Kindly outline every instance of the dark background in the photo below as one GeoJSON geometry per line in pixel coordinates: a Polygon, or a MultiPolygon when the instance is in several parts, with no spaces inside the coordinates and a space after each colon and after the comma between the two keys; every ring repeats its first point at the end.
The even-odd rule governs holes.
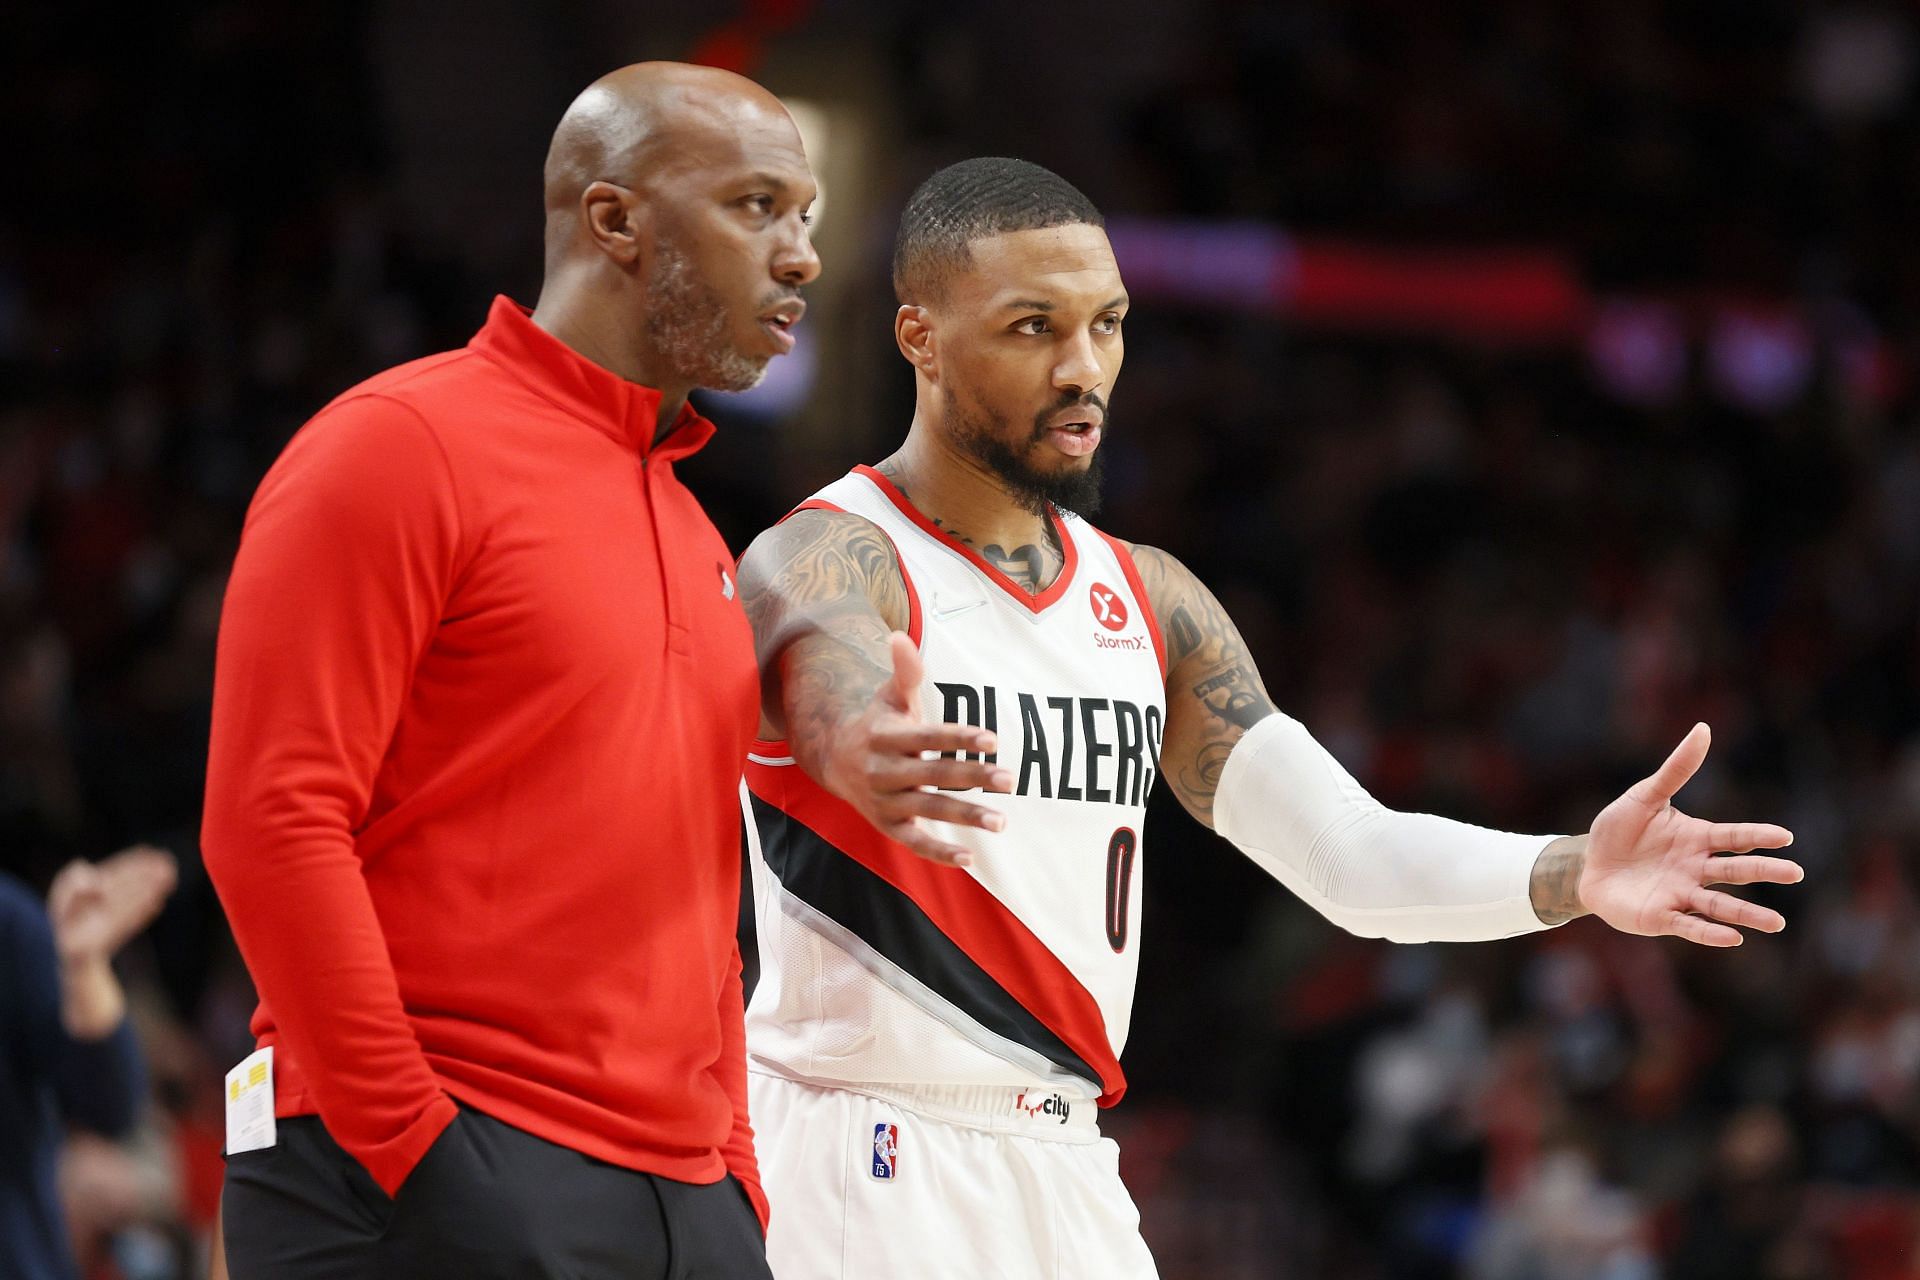
{"type": "Polygon", "coordinates": [[[1855,1280],[1920,1276],[1920,960],[1912,876],[1920,793],[1920,482],[1917,14],[1912,4],[1403,2],[809,3],[365,3],[325,6],[28,4],[0,14],[0,866],[43,886],[62,861],[149,839],[182,858],[180,894],[125,962],[158,1083],[143,1137],[123,1147],[76,1140],[66,1186],[92,1275],[186,1276],[218,1194],[219,1074],[246,1051],[251,994],[196,854],[212,656],[224,578],[252,487],[298,424],[341,389],[394,362],[465,342],[497,291],[531,303],[539,285],[539,166],[553,121],[594,75],[645,56],[734,64],[800,106],[822,182],[822,280],[783,391],[704,402],[723,430],[689,476],[735,547],[823,481],[891,450],[911,412],[911,381],[889,342],[890,225],[907,190],[947,160],[1011,153],[1055,167],[1106,209],[1135,303],[1113,408],[1105,528],[1176,552],[1210,582],[1244,630],[1272,691],[1386,802],[1520,830],[1573,831],[1703,718],[1716,745],[1684,808],[1791,825],[1808,883],[1764,896],[1791,924],[1729,953],[1616,937],[1592,921],[1502,944],[1392,948],[1331,929],[1161,797],[1152,822],[1129,1098],[1106,1118],[1165,1277],[1855,1280]]]}

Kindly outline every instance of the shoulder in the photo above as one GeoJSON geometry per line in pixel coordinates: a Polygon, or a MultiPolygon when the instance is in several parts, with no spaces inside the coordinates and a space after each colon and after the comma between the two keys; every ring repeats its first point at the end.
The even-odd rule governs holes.
{"type": "Polygon", "coordinates": [[[881,528],[867,517],[832,509],[808,508],[797,511],[756,538],[740,561],[739,572],[743,603],[758,629],[771,619],[799,612],[877,612],[893,627],[909,629],[915,607],[894,544],[881,528]]]}
{"type": "Polygon", "coordinates": [[[346,389],[320,412],[324,414],[336,406],[371,396],[406,405],[418,412],[427,412],[439,405],[446,393],[505,376],[498,366],[468,348],[459,348],[422,357],[393,366],[346,389]]]}
{"type": "Polygon", "coordinates": [[[1103,534],[1122,555],[1131,559],[1148,603],[1158,615],[1165,617],[1177,606],[1187,601],[1199,583],[1194,574],[1179,559],[1163,549],[1144,544],[1132,543],[1103,534]]]}
{"type": "Polygon", "coordinates": [[[797,510],[756,537],[739,564],[744,581],[749,575],[770,579],[785,569],[817,563],[844,560],[863,571],[899,574],[898,556],[891,541],[876,523],[864,516],[832,508],[808,507],[797,510]]]}
{"type": "Polygon", "coordinates": [[[451,548],[462,541],[462,497],[453,458],[433,424],[413,405],[380,392],[356,389],[328,404],[293,435],[259,484],[248,509],[243,541],[285,536],[331,542],[367,533],[383,543],[398,531],[427,532],[435,544],[451,548]]]}
{"type": "Polygon", "coordinates": [[[399,448],[418,447],[429,443],[444,454],[449,433],[442,430],[452,411],[465,414],[497,393],[492,383],[511,384],[511,380],[498,366],[466,348],[426,356],[392,367],[344,390],[319,409],[293,438],[309,450],[324,442],[340,447],[392,445],[399,448]]]}
{"type": "Polygon", "coordinates": [[[396,369],[347,390],[321,408],[290,439],[269,473],[269,482],[292,475],[332,475],[345,473],[357,483],[380,487],[393,484],[430,482],[449,473],[452,465],[445,434],[437,426],[439,397],[419,395],[414,380],[388,380],[407,369],[447,358],[433,357],[396,369]]]}

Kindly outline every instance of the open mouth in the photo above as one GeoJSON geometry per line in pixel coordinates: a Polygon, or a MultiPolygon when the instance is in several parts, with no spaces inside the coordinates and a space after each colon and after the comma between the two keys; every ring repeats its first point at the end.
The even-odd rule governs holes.
{"type": "Polygon", "coordinates": [[[1098,447],[1102,433],[1102,423],[1091,419],[1069,419],[1048,425],[1046,437],[1054,446],[1070,456],[1083,456],[1091,453],[1098,447]]]}
{"type": "Polygon", "coordinates": [[[778,350],[782,352],[791,351],[795,344],[794,330],[805,310],[805,303],[795,297],[760,318],[761,325],[769,332],[778,350]]]}

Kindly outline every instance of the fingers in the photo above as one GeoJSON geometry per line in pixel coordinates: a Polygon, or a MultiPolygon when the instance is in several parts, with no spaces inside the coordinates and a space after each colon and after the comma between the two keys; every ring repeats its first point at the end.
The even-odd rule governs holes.
{"type": "Polygon", "coordinates": [[[1761,856],[1732,855],[1712,858],[1708,861],[1706,883],[1740,885],[1760,883],[1793,884],[1804,879],[1804,869],[1797,863],[1787,859],[1761,856]]]}
{"type": "Polygon", "coordinates": [[[1696,723],[1656,772],[1630,788],[1628,794],[1641,803],[1657,808],[1664,806],[1693,776],[1706,757],[1710,741],[1710,732],[1706,723],[1696,723]]]}
{"type": "Polygon", "coordinates": [[[917,647],[906,633],[895,631],[889,635],[889,647],[893,670],[893,677],[880,691],[881,698],[895,709],[911,717],[918,718],[919,691],[924,671],[917,647]]]}
{"type": "Polygon", "coordinates": [[[1705,946],[1727,948],[1741,946],[1742,936],[1735,929],[1698,916],[1677,912],[1671,917],[1666,933],[1705,946]]]}
{"type": "Polygon", "coordinates": [[[1793,835],[1789,830],[1772,824],[1752,823],[1709,823],[1708,838],[1713,849],[1743,852],[1758,848],[1782,848],[1792,843],[1793,835]]]}
{"type": "Polygon", "coordinates": [[[874,729],[869,740],[872,751],[899,756],[917,756],[924,752],[937,752],[989,754],[997,750],[997,740],[994,734],[969,725],[953,723],[934,725],[904,722],[874,729]]]}
{"type": "Polygon", "coordinates": [[[1731,925],[1773,933],[1780,932],[1785,926],[1785,918],[1778,912],[1724,892],[1702,888],[1689,895],[1688,911],[1731,925]]]}
{"type": "Polygon", "coordinates": [[[142,844],[131,847],[110,856],[97,865],[103,882],[112,893],[143,896],[156,895],[163,897],[171,892],[177,883],[178,870],[176,861],[170,852],[154,846],[142,844]]]}
{"type": "Polygon", "coordinates": [[[937,838],[916,820],[909,818],[895,823],[883,825],[879,828],[887,837],[906,847],[919,856],[942,865],[960,867],[970,865],[972,858],[968,850],[937,838]]]}
{"type": "Polygon", "coordinates": [[[1686,897],[1686,911],[1673,913],[1664,932],[1703,945],[1717,947],[1740,946],[1743,940],[1738,928],[1749,928],[1775,934],[1785,928],[1785,919],[1780,913],[1724,892],[1701,888],[1686,897]]]}
{"type": "Polygon", "coordinates": [[[77,898],[93,894],[102,886],[101,867],[82,859],[75,859],[60,870],[49,887],[48,900],[51,909],[56,912],[77,898]]]}
{"type": "Polygon", "coordinates": [[[909,758],[879,758],[868,771],[869,784],[877,794],[927,787],[950,792],[961,792],[979,789],[997,793],[1010,793],[1013,786],[1012,774],[1007,768],[985,762],[939,758],[928,759],[916,756],[909,758]]]}
{"type": "Polygon", "coordinates": [[[1003,830],[1006,825],[1005,815],[993,809],[938,792],[914,790],[902,792],[888,799],[880,808],[883,818],[897,820],[901,818],[925,818],[995,832],[1003,830]]]}

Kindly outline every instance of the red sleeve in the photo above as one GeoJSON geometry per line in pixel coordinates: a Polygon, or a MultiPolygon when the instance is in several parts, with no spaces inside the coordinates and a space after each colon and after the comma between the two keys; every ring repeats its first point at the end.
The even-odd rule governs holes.
{"type": "Polygon", "coordinates": [[[713,1071],[732,1099],[734,1116],[733,1128],[722,1153],[728,1171],[738,1180],[749,1196],[764,1232],[769,1222],[770,1208],[760,1182],[748,1109],[743,987],[741,979],[741,957],[736,943],[719,1005],[722,1034],[722,1051],[713,1071]]]}
{"type": "Polygon", "coordinates": [[[440,617],[458,555],[459,515],[447,459],[426,425],[411,408],[376,396],[363,396],[326,409],[295,437],[263,482],[250,509],[226,595],[219,634],[203,837],[204,859],[283,1049],[299,1065],[327,1130],[392,1195],[457,1111],[432,1074],[411,1028],[354,843],[415,668],[440,617]]]}

